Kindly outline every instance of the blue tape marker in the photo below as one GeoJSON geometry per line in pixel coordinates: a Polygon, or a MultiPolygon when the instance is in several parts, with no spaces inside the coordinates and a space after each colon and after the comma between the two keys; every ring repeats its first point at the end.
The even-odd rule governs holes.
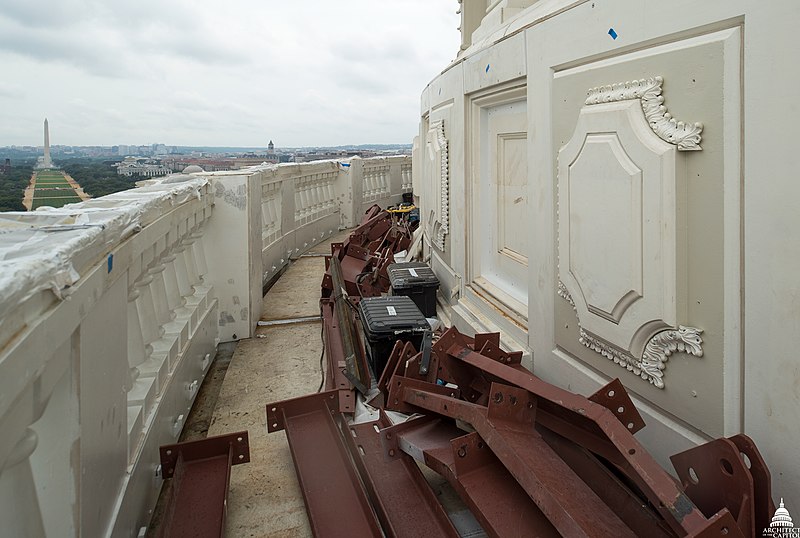
{"type": "Polygon", "coordinates": [[[107,272],[109,273],[112,271],[113,267],[113,254],[109,254],[107,260],[107,272]]]}
{"type": "Polygon", "coordinates": [[[487,73],[488,73],[490,68],[490,64],[487,64],[485,71],[487,73]]]}
{"type": "Polygon", "coordinates": [[[615,40],[617,39],[618,35],[614,29],[612,28],[610,28],[608,32],[609,35],[615,40]]]}

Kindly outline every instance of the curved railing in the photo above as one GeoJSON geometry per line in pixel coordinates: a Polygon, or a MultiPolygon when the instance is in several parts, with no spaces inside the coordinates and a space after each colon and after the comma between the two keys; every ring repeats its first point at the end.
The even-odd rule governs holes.
{"type": "Polygon", "coordinates": [[[24,213],[0,213],[0,432],[0,522],[9,536],[136,536],[147,523],[161,486],[158,446],[176,441],[219,342],[250,337],[261,314],[262,286],[293,257],[341,229],[355,224],[367,206],[397,202],[403,190],[410,190],[410,156],[263,166],[237,171],[177,175],[141,182],[141,187],[62,208],[24,213]]]}

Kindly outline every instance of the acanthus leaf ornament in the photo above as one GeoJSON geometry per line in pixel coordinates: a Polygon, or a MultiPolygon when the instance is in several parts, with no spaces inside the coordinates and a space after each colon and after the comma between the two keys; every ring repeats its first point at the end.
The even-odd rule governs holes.
{"type": "Polygon", "coordinates": [[[644,115],[654,133],[667,142],[677,146],[679,151],[697,151],[702,150],[700,144],[703,125],[699,122],[685,122],[676,120],[666,109],[662,92],[663,77],[658,76],[597,87],[589,89],[585,102],[586,106],[635,99],[640,99],[644,115]]]}
{"type": "MultiPolygon", "coordinates": [[[[682,352],[698,357],[703,357],[701,329],[681,325],[676,329],[672,328],[660,331],[653,335],[645,345],[642,357],[638,359],[590,334],[581,327],[578,319],[579,333],[579,343],[596,352],[659,388],[664,389],[664,372],[669,356],[676,352],[682,352]]],[[[559,280],[557,293],[577,311],[571,295],[565,285],[559,280]]]]}

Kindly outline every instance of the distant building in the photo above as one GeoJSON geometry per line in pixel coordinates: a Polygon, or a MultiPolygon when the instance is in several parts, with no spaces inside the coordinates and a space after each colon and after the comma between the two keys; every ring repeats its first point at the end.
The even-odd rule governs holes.
{"type": "Polygon", "coordinates": [[[146,177],[157,177],[169,174],[173,171],[170,167],[166,166],[160,162],[143,159],[137,159],[133,157],[126,157],[124,160],[116,165],[118,175],[129,177],[135,176],[146,177]]]}
{"type": "Polygon", "coordinates": [[[11,168],[11,162],[9,158],[6,158],[3,164],[0,164],[0,174],[4,174],[8,172],[11,168]]]}

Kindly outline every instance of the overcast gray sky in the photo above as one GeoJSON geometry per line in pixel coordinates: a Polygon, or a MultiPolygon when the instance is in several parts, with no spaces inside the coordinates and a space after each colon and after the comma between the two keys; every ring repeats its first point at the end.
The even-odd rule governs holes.
{"type": "Polygon", "coordinates": [[[0,0],[0,145],[42,145],[42,119],[49,117],[52,144],[83,145],[141,144],[159,142],[170,145],[263,146],[272,138],[278,146],[329,145],[369,143],[409,143],[417,131],[420,94],[426,84],[454,59],[459,47],[457,0],[0,0]]]}

